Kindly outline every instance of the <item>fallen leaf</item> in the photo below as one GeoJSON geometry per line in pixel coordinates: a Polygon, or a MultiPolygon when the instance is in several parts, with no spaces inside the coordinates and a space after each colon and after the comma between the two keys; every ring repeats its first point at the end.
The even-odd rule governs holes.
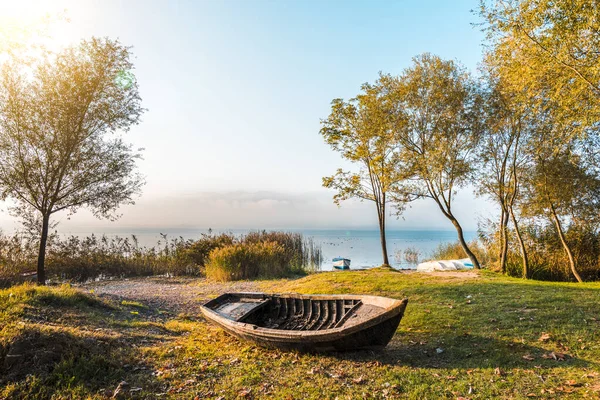
{"type": "Polygon", "coordinates": [[[112,397],[114,399],[116,399],[122,391],[126,390],[129,386],[129,384],[125,381],[121,381],[117,386],[114,391],[112,397]]]}
{"type": "Polygon", "coordinates": [[[546,353],[542,355],[542,358],[547,359],[553,359],[557,361],[563,361],[565,360],[567,355],[562,353],[550,352],[551,353],[546,353]]]}
{"type": "Polygon", "coordinates": [[[536,359],[535,358],[529,354],[525,354],[527,355],[522,356],[522,358],[528,361],[532,361],[536,359]]]}
{"type": "Polygon", "coordinates": [[[543,342],[547,341],[551,339],[551,335],[547,333],[542,333],[542,334],[538,340],[542,342],[543,342]]]}
{"type": "Polygon", "coordinates": [[[503,376],[505,375],[505,372],[498,367],[496,368],[495,368],[494,372],[496,375],[503,376]]]}
{"type": "Polygon", "coordinates": [[[359,376],[359,377],[352,379],[352,382],[356,384],[361,384],[365,382],[365,380],[363,376],[359,376]]]}

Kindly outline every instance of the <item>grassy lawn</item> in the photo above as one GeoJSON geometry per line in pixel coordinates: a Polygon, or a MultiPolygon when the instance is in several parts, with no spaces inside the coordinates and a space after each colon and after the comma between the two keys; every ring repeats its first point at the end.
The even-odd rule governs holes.
{"type": "Polygon", "coordinates": [[[600,284],[550,283],[513,279],[490,273],[475,274],[432,275],[373,270],[356,272],[322,273],[295,280],[264,281],[259,284],[268,292],[332,293],[367,293],[409,299],[407,311],[394,338],[385,350],[323,355],[290,353],[262,349],[233,338],[194,315],[172,315],[135,301],[112,301],[68,287],[42,288],[23,286],[0,291],[0,398],[108,398],[116,394],[115,398],[271,398],[292,399],[379,398],[450,399],[525,398],[599,398],[600,391],[600,284]]]}

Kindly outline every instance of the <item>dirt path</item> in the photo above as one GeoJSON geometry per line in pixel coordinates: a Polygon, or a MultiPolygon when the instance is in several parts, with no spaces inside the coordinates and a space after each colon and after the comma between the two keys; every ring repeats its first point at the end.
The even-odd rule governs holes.
{"type": "Polygon", "coordinates": [[[92,291],[97,295],[119,301],[132,301],[141,303],[147,307],[177,315],[181,313],[190,314],[197,314],[202,303],[210,298],[227,291],[251,292],[259,290],[257,282],[243,281],[227,283],[216,283],[208,282],[203,279],[177,278],[137,278],[121,280],[96,282],[82,285],[81,288],[86,291],[92,291]]]}
{"type": "MultiPolygon", "coordinates": [[[[195,315],[199,313],[199,306],[206,300],[226,292],[249,292],[260,291],[259,283],[254,281],[242,281],[221,283],[209,282],[201,278],[162,278],[150,277],[143,278],[112,280],[84,284],[79,287],[86,291],[91,291],[101,297],[109,298],[119,302],[126,301],[138,302],[148,307],[149,314],[160,315],[164,312],[170,315],[186,314],[195,315]]],[[[436,281],[445,280],[451,281],[475,279],[480,275],[475,271],[461,272],[446,271],[444,272],[435,272],[427,274],[436,277],[436,281]]],[[[414,271],[401,271],[405,273],[417,273],[414,271]]]]}

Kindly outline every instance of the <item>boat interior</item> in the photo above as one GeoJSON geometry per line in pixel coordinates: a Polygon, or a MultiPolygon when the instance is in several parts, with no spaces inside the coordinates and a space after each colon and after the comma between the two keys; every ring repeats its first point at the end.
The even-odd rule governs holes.
{"type": "Polygon", "coordinates": [[[350,318],[358,317],[358,311],[361,310],[361,316],[373,315],[375,309],[384,310],[380,307],[366,305],[359,299],[353,298],[343,299],[345,298],[326,299],[284,296],[273,296],[261,294],[225,294],[205,304],[207,308],[211,309],[220,315],[233,321],[253,324],[260,327],[283,330],[304,331],[317,331],[342,327],[350,318]]]}

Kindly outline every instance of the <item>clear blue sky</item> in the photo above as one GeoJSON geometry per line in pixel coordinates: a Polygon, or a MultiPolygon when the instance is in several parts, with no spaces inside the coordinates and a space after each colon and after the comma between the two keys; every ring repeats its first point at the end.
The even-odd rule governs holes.
{"type": "MultiPolygon", "coordinates": [[[[482,32],[470,25],[479,18],[469,11],[477,6],[478,0],[330,1],[90,1],[16,2],[1,0],[5,10],[29,13],[66,11],[72,22],[58,26],[52,33],[61,44],[71,43],[92,35],[117,38],[134,48],[136,71],[146,112],[140,125],[133,128],[126,138],[145,150],[140,169],[148,181],[138,205],[124,208],[118,226],[255,227],[375,227],[375,213],[368,204],[348,204],[339,209],[330,202],[332,193],[321,187],[321,177],[346,164],[324,144],[319,132],[319,120],[327,116],[332,98],[356,96],[362,82],[375,80],[379,71],[399,74],[418,53],[429,52],[460,61],[473,72],[481,58],[482,32]]],[[[400,221],[391,223],[394,228],[451,228],[431,203],[418,204],[400,221]]],[[[488,212],[488,206],[468,191],[458,197],[457,209],[469,229],[475,228],[477,217],[488,212]]],[[[83,212],[65,224],[73,230],[80,226],[109,226],[107,222],[96,222],[83,212]]],[[[0,221],[9,221],[5,214],[0,221]]]]}

